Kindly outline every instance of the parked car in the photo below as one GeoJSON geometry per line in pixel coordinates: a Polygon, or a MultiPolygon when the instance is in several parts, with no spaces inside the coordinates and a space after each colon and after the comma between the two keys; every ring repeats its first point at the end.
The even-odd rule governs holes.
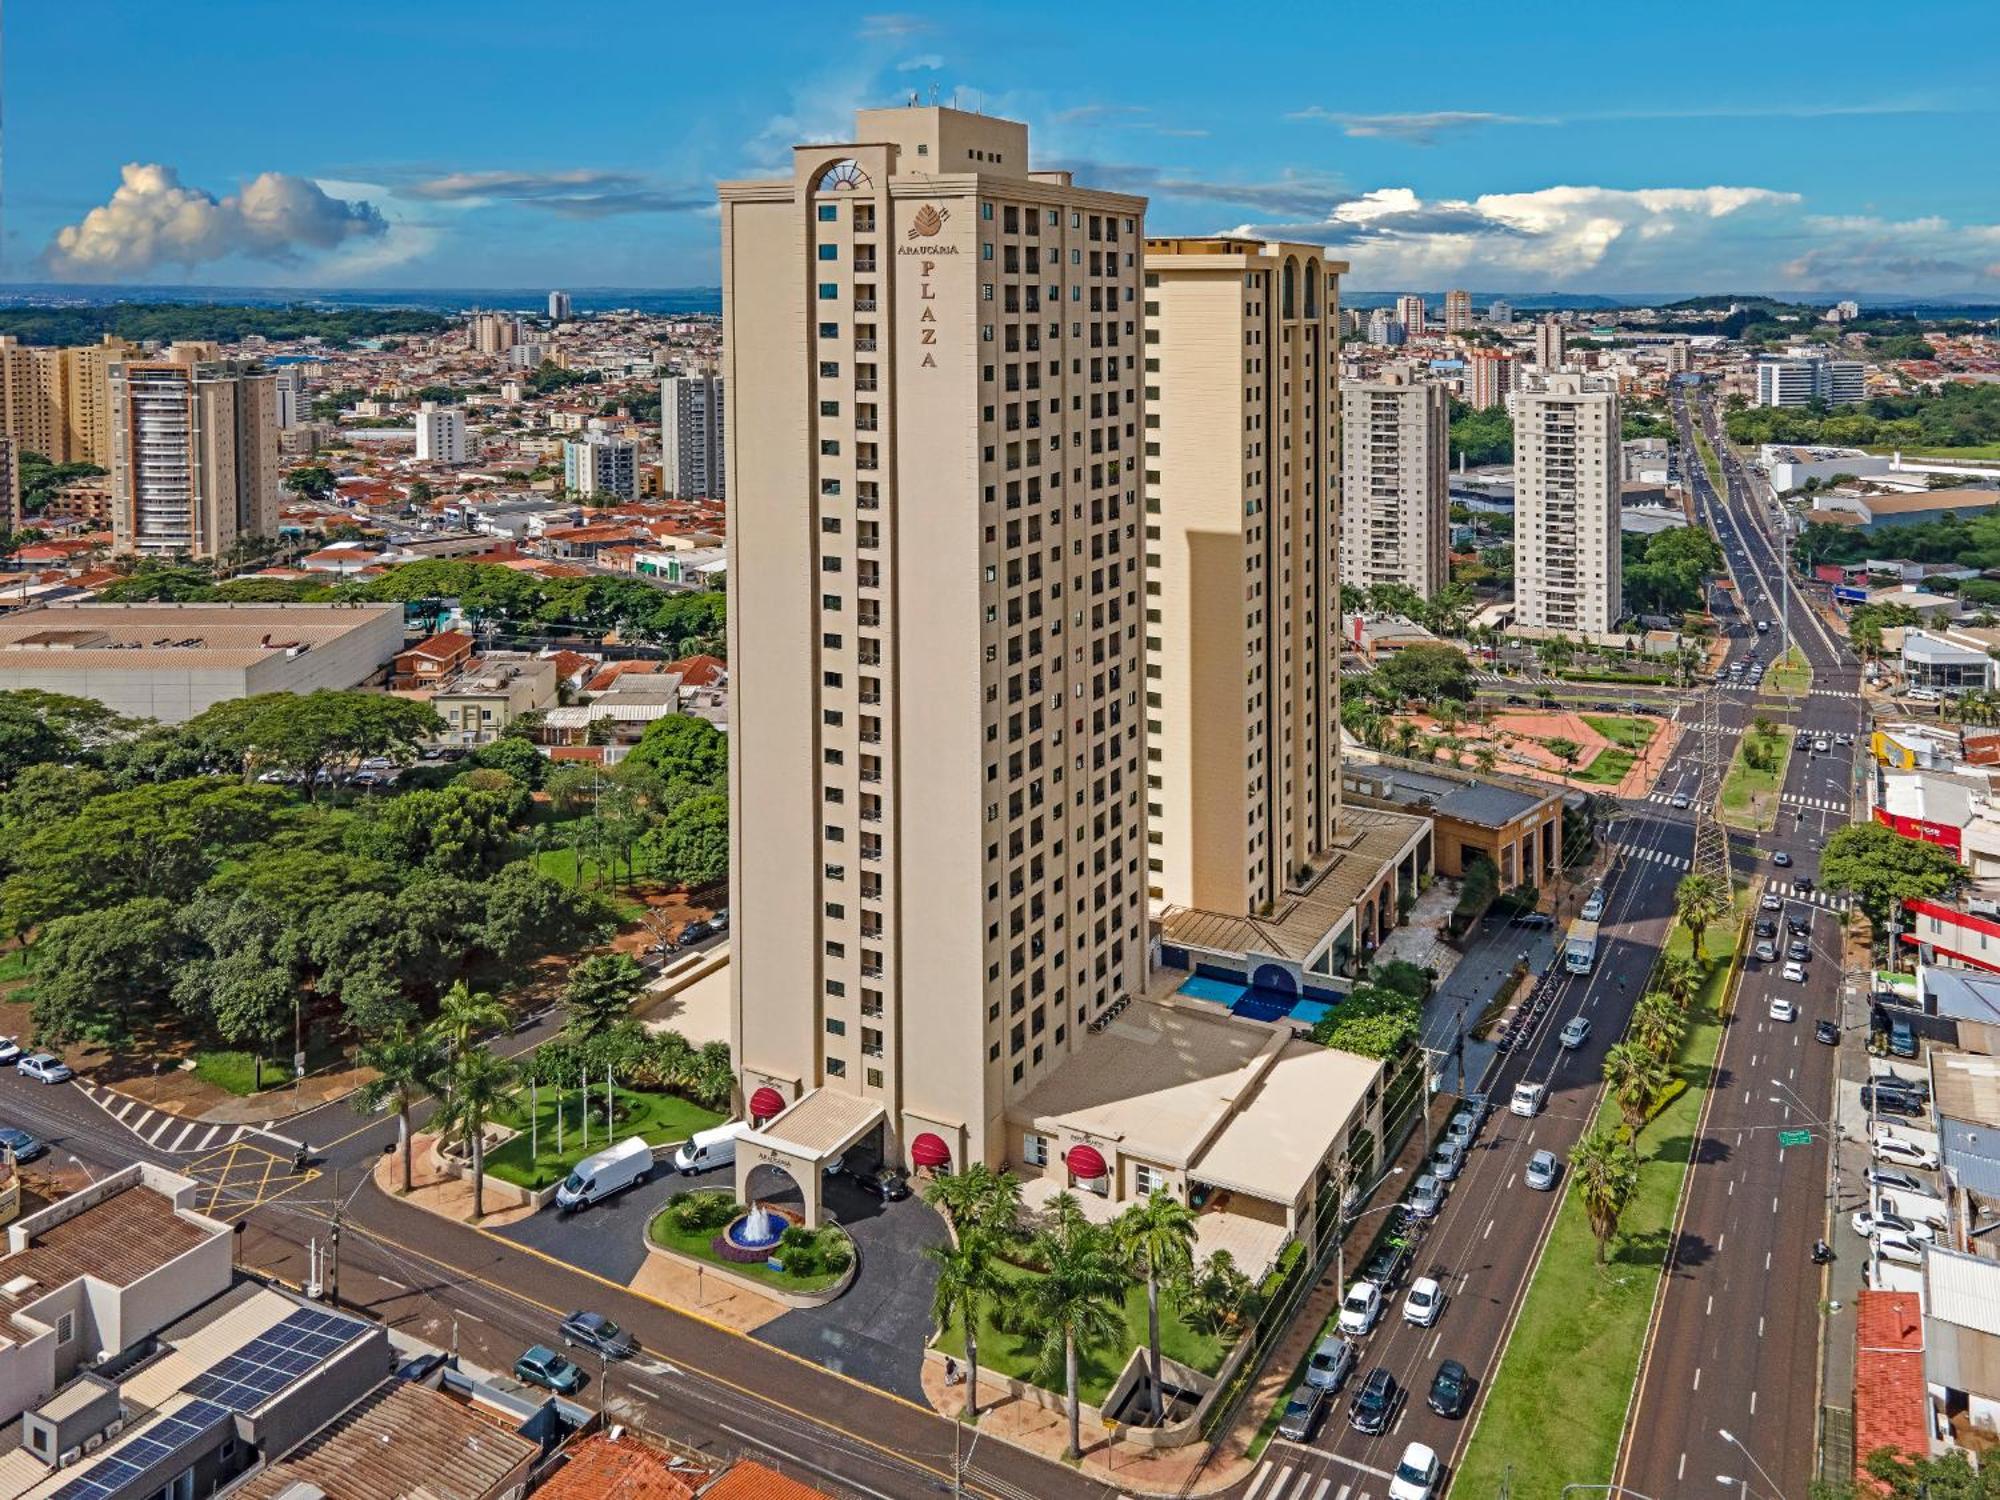
{"type": "Polygon", "coordinates": [[[516,1360],[513,1367],[514,1376],[525,1383],[541,1387],[560,1395],[574,1394],[584,1383],[584,1372],[570,1360],[546,1346],[536,1344],[516,1360]]]}
{"type": "Polygon", "coordinates": [[[1769,1003],[1769,1016],[1773,1021],[1790,1022],[1796,1019],[1797,1009],[1793,1002],[1783,997],[1773,997],[1769,1003]]]}
{"type": "Polygon", "coordinates": [[[1841,1034],[1839,1025],[1835,1021],[1822,1019],[1814,1024],[1814,1035],[1816,1042],[1838,1046],[1841,1034]]]}
{"type": "Polygon", "coordinates": [[[676,948],[686,949],[714,935],[715,930],[710,922],[698,919],[690,922],[681,929],[675,941],[676,948]]]}
{"type": "Polygon", "coordinates": [[[851,1180],[862,1190],[883,1203],[906,1200],[911,1196],[908,1175],[898,1167],[881,1166],[874,1169],[853,1174],[851,1180]]]}
{"type": "Polygon", "coordinates": [[[1884,1233],[1873,1237],[1873,1251],[1885,1260],[1915,1266],[1923,1265],[1925,1241],[1894,1233],[1884,1233]]]}
{"type": "Polygon", "coordinates": [[[1430,1386],[1427,1403],[1433,1412],[1448,1419],[1457,1419],[1464,1414],[1469,1396],[1470,1378],[1464,1366],[1455,1360],[1448,1359],[1442,1362],[1430,1386]]]}
{"type": "Polygon", "coordinates": [[[1860,1102],[1863,1108],[1882,1113],[1917,1118],[1928,1114],[1928,1104],[1922,1097],[1901,1089],[1884,1086],[1879,1088],[1869,1083],[1860,1089],[1860,1102]]]}
{"type": "Polygon", "coordinates": [[[1306,1443],[1311,1440],[1323,1416],[1327,1399],[1325,1390],[1307,1383],[1302,1383],[1291,1392],[1278,1425],[1277,1432],[1279,1436],[1293,1442],[1306,1443]]]}
{"type": "Polygon", "coordinates": [[[74,1075],[69,1066],[51,1054],[44,1052],[20,1058],[16,1064],[17,1072],[26,1077],[48,1084],[59,1084],[70,1080],[74,1075]]]}
{"type": "Polygon", "coordinates": [[[1462,1108],[1454,1114],[1448,1124],[1445,1135],[1446,1140],[1457,1144],[1463,1149],[1468,1149],[1476,1136],[1480,1122],[1478,1112],[1462,1108]]]}
{"type": "Polygon", "coordinates": [[[1361,1273],[1362,1279],[1384,1290],[1390,1289],[1397,1285],[1407,1266],[1408,1250],[1400,1243],[1385,1243],[1373,1253],[1363,1267],[1361,1273]]]}
{"type": "Polygon", "coordinates": [[[1418,1177],[1404,1203],[1404,1209],[1407,1216],[1418,1219],[1427,1219],[1435,1216],[1441,1208],[1445,1194],[1444,1186],[1438,1178],[1427,1172],[1418,1177]]]}
{"type": "Polygon", "coordinates": [[[1876,1160],[1924,1170],[1936,1170],[1940,1164],[1938,1154],[1914,1142],[1885,1130],[1877,1130],[1871,1143],[1871,1154],[1876,1160]]]}
{"type": "Polygon", "coordinates": [[[1389,1500],[1432,1500],[1437,1493],[1441,1472],[1441,1465],[1435,1451],[1419,1441],[1407,1445],[1388,1486],[1389,1500]]]}
{"type": "Polygon", "coordinates": [[[1934,1232],[1929,1224],[1915,1221],[1904,1216],[1878,1207],[1872,1210],[1857,1210],[1851,1216],[1851,1224],[1855,1232],[1865,1238],[1881,1234],[1893,1234],[1912,1239],[1931,1241],[1934,1232]]]}
{"type": "Polygon", "coordinates": [[[1564,1048],[1573,1049],[1579,1048],[1588,1040],[1591,1028],[1588,1020],[1580,1015],[1571,1018],[1562,1028],[1559,1034],[1559,1041],[1564,1048]]]}
{"type": "Polygon", "coordinates": [[[17,1062],[23,1054],[23,1049],[14,1037],[0,1037],[0,1065],[17,1062]]]}
{"type": "Polygon", "coordinates": [[[1447,1140],[1440,1142],[1433,1152],[1429,1165],[1429,1173],[1442,1182],[1448,1182],[1456,1178],[1461,1170],[1465,1159],[1465,1149],[1456,1143],[1447,1140]]]}
{"type": "Polygon", "coordinates": [[[46,1155],[49,1149],[46,1143],[27,1131],[12,1127],[0,1127],[0,1147],[4,1147],[13,1160],[18,1163],[30,1162],[46,1155]]]}
{"type": "Polygon", "coordinates": [[[590,1311],[577,1311],[561,1322],[560,1329],[565,1347],[583,1346],[612,1359],[624,1359],[637,1352],[638,1344],[632,1336],[603,1314],[590,1311]]]}
{"type": "Polygon", "coordinates": [[[1539,1113],[1546,1095],[1546,1086],[1542,1084],[1522,1082],[1515,1087],[1510,1102],[1510,1113],[1531,1119],[1539,1113]]]}
{"type": "Polygon", "coordinates": [[[1545,1149],[1532,1153],[1524,1172],[1524,1181],[1529,1188],[1541,1191],[1548,1191],[1554,1188],[1558,1173],[1558,1160],[1552,1152],[1545,1149]]]}
{"type": "Polygon", "coordinates": [[[1581,920],[1596,921],[1602,917],[1606,906],[1606,893],[1600,888],[1595,888],[1584,903],[1579,913],[1581,920]]]}
{"type": "Polygon", "coordinates": [[[1307,1384],[1329,1392],[1338,1391],[1358,1362],[1358,1346],[1345,1337],[1330,1336],[1321,1340],[1309,1359],[1304,1377],[1307,1384]]]}
{"type": "Polygon", "coordinates": [[[1371,1281],[1361,1280],[1351,1286],[1342,1305],[1338,1320],[1339,1332],[1359,1337],[1370,1332],[1379,1318],[1383,1299],[1381,1287],[1371,1281]]]}
{"type": "Polygon", "coordinates": [[[1916,1058],[1919,1054],[1919,1046],[1912,1026],[1905,1017],[1893,1017],[1890,1023],[1888,1044],[1891,1055],[1907,1059],[1916,1058]]]}
{"type": "Polygon", "coordinates": [[[1930,1095],[1930,1084],[1924,1079],[1912,1078],[1891,1071],[1872,1075],[1869,1082],[1886,1089],[1899,1090],[1928,1102],[1930,1095]]]}
{"type": "Polygon", "coordinates": [[[1909,1173],[1897,1168],[1873,1167],[1864,1172],[1864,1179],[1870,1186],[1908,1193],[1929,1194],[1932,1189],[1909,1173]]]}
{"type": "Polygon", "coordinates": [[[1405,1298],[1402,1311],[1405,1321],[1417,1326],[1428,1327],[1435,1323],[1442,1310],[1444,1295],[1440,1283],[1432,1277],[1422,1277],[1413,1282],[1405,1298]]]}
{"type": "Polygon", "coordinates": [[[1375,1435],[1385,1431],[1396,1407],[1399,1391],[1394,1378],[1387,1369],[1377,1367],[1368,1374],[1349,1404],[1349,1423],[1360,1433],[1375,1435]]]}

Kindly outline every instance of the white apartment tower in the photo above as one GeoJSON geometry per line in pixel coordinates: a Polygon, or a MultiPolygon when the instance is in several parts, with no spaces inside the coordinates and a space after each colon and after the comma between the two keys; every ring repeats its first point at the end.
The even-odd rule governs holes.
{"type": "Polygon", "coordinates": [[[307,381],[303,368],[298,365],[284,365],[272,370],[275,422],[280,432],[303,426],[309,415],[307,396],[307,381]]]}
{"type": "Polygon", "coordinates": [[[1369,314],[1367,328],[1367,341],[1371,344],[1381,346],[1401,346],[1405,341],[1408,331],[1391,308],[1381,307],[1372,310],[1369,314]]]}
{"type": "Polygon", "coordinates": [[[1829,405],[1853,404],[1865,399],[1865,368],[1861,361],[1831,359],[1815,355],[1789,355],[1757,361],[1757,405],[1764,407],[1806,406],[1817,400],[1829,405]]]}
{"type": "Polygon", "coordinates": [[[1615,387],[1609,379],[1569,372],[1529,378],[1515,394],[1515,601],[1519,625],[1599,635],[1611,633],[1622,615],[1620,518],[1620,409],[1615,387]]]}
{"type": "Polygon", "coordinates": [[[1316,245],[1216,238],[1149,240],[1145,263],[1147,416],[1145,465],[1148,886],[1154,904],[1246,917],[1280,899],[1298,870],[1333,843],[1338,806],[1337,463],[1339,276],[1347,267],[1316,245]]]}
{"type": "Polygon", "coordinates": [[[548,293],[547,304],[547,316],[551,322],[558,323],[570,320],[572,313],[572,303],[570,294],[562,290],[553,290],[548,293]]]}
{"type": "Polygon", "coordinates": [[[632,499],[637,497],[637,445],[633,441],[617,438],[602,430],[589,430],[581,439],[566,441],[563,446],[565,487],[571,495],[588,498],[597,497],[632,499]]]}
{"type": "Polygon", "coordinates": [[[1444,308],[1444,325],[1446,333],[1455,333],[1470,329],[1473,325],[1473,314],[1470,292],[1465,289],[1447,290],[1444,308]]]}
{"type": "Polygon", "coordinates": [[[1549,314],[1535,324],[1535,357],[1538,368],[1545,374],[1558,370],[1566,361],[1566,330],[1554,314],[1549,314]]]}
{"type": "Polygon", "coordinates": [[[240,536],[276,536],[278,503],[278,457],[275,380],[237,362],[124,361],[111,366],[113,544],[117,552],[207,558],[221,556],[240,536]]]}
{"type": "Polygon", "coordinates": [[[881,1109],[886,1151],[899,1158],[918,1133],[937,1136],[955,1166],[1007,1157],[1005,1111],[1068,1057],[1093,1019],[1145,985],[1140,276],[1144,199],[1076,186],[1067,171],[1031,171],[1025,125],[943,107],[860,110],[851,144],[798,146],[786,177],[722,185],[730,568],[733,1044],[744,1090],[827,1091],[881,1109]]]}
{"type": "Polygon", "coordinates": [[[727,489],[725,475],[725,381],[711,369],[663,379],[661,404],[663,494],[675,498],[726,498],[727,489]]]}
{"type": "Polygon", "coordinates": [[[1448,582],[1448,470],[1449,396],[1442,384],[1419,380],[1409,364],[1387,366],[1373,381],[1343,383],[1340,394],[1341,432],[1340,583],[1364,589],[1375,584],[1402,583],[1427,599],[1448,582]]]}
{"type": "Polygon", "coordinates": [[[416,416],[416,457],[419,461],[460,466],[471,461],[466,422],[463,408],[456,405],[423,401],[416,416]]]}
{"type": "Polygon", "coordinates": [[[1403,294],[1396,299],[1396,318],[1403,326],[1406,340],[1422,339],[1426,331],[1427,315],[1423,296],[1415,294],[1403,294]]]}

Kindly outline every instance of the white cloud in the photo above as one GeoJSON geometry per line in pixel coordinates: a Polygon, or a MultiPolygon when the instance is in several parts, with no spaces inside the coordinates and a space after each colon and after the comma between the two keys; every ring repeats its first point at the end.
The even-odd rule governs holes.
{"type": "Polygon", "coordinates": [[[1487,126],[1553,124],[1553,120],[1482,111],[1430,111],[1366,114],[1332,111],[1320,106],[1311,106],[1288,114],[1290,120],[1326,122],[1340,126],[1344,135],[1351,138],[1385,138],[1418,145],[1434,145],[1441,136],[1487,126]]]}
{"type": "Polygon", "coordinates": [[[239,194],[219,199],[202,189],[185,185],[170,165],[132,163],[122,168],[120,185],[107,202],[89,211],[79,223],[61,228],[44,254],[50,270],[60,278],[120,280],[144,276],[168,265],[190,267],[234,256],[291,265],[310,252],[330,252],[353,242],[384,239],[389,226],[372,203],[331,197],[310,179],[269,171],[252,180],[239,194]]]}
{"type": "Polygon", "coordinates": [[[945,67],[945,61],[941,54],[933,52],[917,55],[903,60],[896,64],[896,72],[932,71],[941,70],[945,67]]]}

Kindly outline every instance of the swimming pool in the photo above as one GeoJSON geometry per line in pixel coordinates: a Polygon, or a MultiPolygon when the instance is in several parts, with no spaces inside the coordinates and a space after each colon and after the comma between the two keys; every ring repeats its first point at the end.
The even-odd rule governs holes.
{"type": "Polygon", "coordinates": [[[1331,1013],[1333,1006],[1323,1001],[1297,997],[1285,992],[1256,989],[1238,982],[1197,974],[1190,976],[1178,990],[1178,994],[1224,1006],[1234,1014],[1262,1021],[1289,1019],[1302,1025],[1314,1025],[1331,1013]]]}

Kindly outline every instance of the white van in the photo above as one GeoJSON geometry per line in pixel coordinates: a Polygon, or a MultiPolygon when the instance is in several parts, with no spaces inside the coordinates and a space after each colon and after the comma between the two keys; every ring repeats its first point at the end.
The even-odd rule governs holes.
{"type": "Polygon", "coordinates": [[[695,1134],[677,1150],[673,1159],[675,1167],[683,1174],[694,1174],[733,1163],[737,1141],[750,1127],[748,1121],[733,1121],[695,1134]]]}
{"type": "Polygon", "coordinates": [[[557,1189],[554,1201],[559,1211],[566,1213],[600,1202],[616,1193],[645,1180],[653,1162],[652,1147],[642,1137],[634,1136],[583,1159],[557,1189]]]}

